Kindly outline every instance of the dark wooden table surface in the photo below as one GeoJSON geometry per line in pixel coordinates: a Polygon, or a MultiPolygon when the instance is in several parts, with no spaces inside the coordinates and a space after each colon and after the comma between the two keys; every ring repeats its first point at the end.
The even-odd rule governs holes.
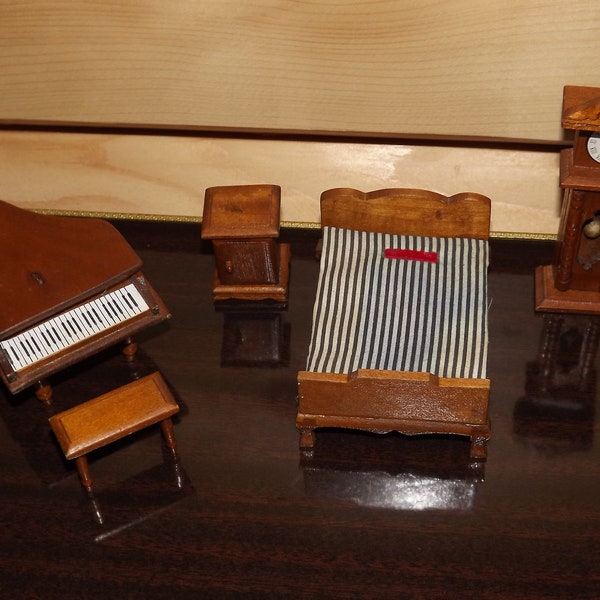
{"type": "Polygon", "coordinates": [[[145,274],[172,311],[173,320],[141,335],[138,358],[129,364],[115,348],[52,378],[56,399],[48,409],[28,391],[16,396],[0,391],[0,598],[567,598],[600,598],[600,444],[596,443],[597,355],[582,356],[581,350],[590,322],[585,318],[566,318],[556,352],[546,355],[543,340],[554,323],[533,313],[533,266],[551,257],[551,246],[538,243],[493,242],[490,276],[490,352],[492,437],[485,465],[470,462],[468,441],[463,438],[383,436],[333,431],[319,431],[313,456],[300,456],[295,425],[295,373],[304,367],[317,272],[312,250],[315,235],[289,231],[293,255],[289,306],[287,311],[233,314],[214,311],[211,296],[213,257],[199,238],[199,225],[127,223],[118,224],[143,258],[145,274]],[[159,429],[152,428],[89,456],[95,482],[95,498],[86,497],[72,464],[64,461],[48,424],[48,416],[155,370],[160,370],[182,408],[174,423],[181,458],[176,465],[162,449],[159,429]],[[587,376],[581,377],[583,363],[590,365],[587,376]]]}

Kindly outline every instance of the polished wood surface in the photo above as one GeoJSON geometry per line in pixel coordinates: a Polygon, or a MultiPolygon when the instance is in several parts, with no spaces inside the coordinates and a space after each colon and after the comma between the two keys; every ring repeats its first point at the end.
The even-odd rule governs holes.
{"type": "Polygon", "coordinates": [[[375,232],[384,232],[394,234],[446,237],[459,237],[488,239],[490,228],[491,202],[488,197],[475,193],[459,193],[449,197],[425,189],[397,188],[380,189],[368,192],[350,188],[335,188],[322,192],[321,197],[321,217],[320,221],[323,226],[331,226],[375,232]]]}
{"type": "MultiPolygon", "coordinates": [[[[492,241],[490,332],[491,417],[494,431],[484,469],[474,467],[469,459],[469,442],[460,438],[377,436],[356,432],[320,431],[313,455],[300,458],[296,425],[296,372],[305,366],[317,272],[313,239],[306,243],[295,232],[283,231],[293,249],[289,310],[279,313],[285,335],[271,334],[278,347],[262,365],[260,349],[269,336],[243,334],[260,326],[251,314],[252,327],[240,327],[237,313],[234,334],[227,330],[231,321],[214,309],[210,291],[214,259],[195,226],[132,222],[120,227],[144,261],[146,273],[172,311],[174,318],[145,333],[136,358],[131,362],[112,348],[59,374],[52,408],[39,403],[29,390],[14,396],[2,390],[0,409],[0,525],[0,595],[17,598],[468,598],[597,598],[600,582],[598,505],[600,501],[600,453],[596,420],[598,358],[587,318],[566,317],[561,330],[533,311],[533,267],[552,261],[551,245],[492,241]],[[96,484],[92,501],[81,489],[74,466],[64,459],[48,425],[48,416],[157,370],[164,376],[182,410],[173,418],[180,459],[176,465],[164,455],[153,428],[97,451],[90,461],[96,484]],[[240,366],[228,365],[223,355],[237,340],[255,360],[240,366]]],[[[271,333],[279,329],[264,318],[271,333]]]]}
{"type": "Polygon", "coordinates": [[[0,200],[0,221],[3,226],[0,235],[0,255],[4,258],[0,277],[0,296],[3,308],[0,312],[0,336],[7,337],[102,292],[133,274],[141,268],[143,262],[117,230],[105,220],[77,219],[37,214],[0,200]]]}

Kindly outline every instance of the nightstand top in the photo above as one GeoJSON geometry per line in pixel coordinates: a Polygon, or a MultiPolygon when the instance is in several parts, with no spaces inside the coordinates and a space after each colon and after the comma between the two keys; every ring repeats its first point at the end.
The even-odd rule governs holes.
{"type": "Polygon", "coordinates": [[[281,190],[279,186],[265,184],[259,185],[221,186],[207,188],[205,194],[202,227],[202,239],[249,238],[273,238],[278,236],[280,219],[280,200],[281,190]]]}

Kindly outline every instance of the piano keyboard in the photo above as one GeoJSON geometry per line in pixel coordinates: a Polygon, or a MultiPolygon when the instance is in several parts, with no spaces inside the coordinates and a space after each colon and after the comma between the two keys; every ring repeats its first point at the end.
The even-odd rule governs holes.
{"type": "Polygon", "coordinates": [[[19,371],[88,339],[102,332],[117,326],[135,316],[150,310],[148,305],[134,284],[129,284],[50,319],[24,332],[1,342],[0,346],[4,351],[14,371],[19,371]]]}

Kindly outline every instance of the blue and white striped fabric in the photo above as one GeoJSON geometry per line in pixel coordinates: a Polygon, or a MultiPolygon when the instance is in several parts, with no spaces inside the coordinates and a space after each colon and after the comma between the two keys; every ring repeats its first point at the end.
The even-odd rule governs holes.
{"type": "Polygon", "coordinates": [[[307,366],[307,371],[341,373],[350,373],[360,368],[432,373],[442,377],[459,378],[486,378],[488,333],[487,326],[487,285],[488,241],[462,238],[442,238],[395,235],[325,227],[319,279],[313,315],[313,326],[307,366]],[[384,258],[384,251],[390,248],[438,253],[438,263],[384,258]]]}

